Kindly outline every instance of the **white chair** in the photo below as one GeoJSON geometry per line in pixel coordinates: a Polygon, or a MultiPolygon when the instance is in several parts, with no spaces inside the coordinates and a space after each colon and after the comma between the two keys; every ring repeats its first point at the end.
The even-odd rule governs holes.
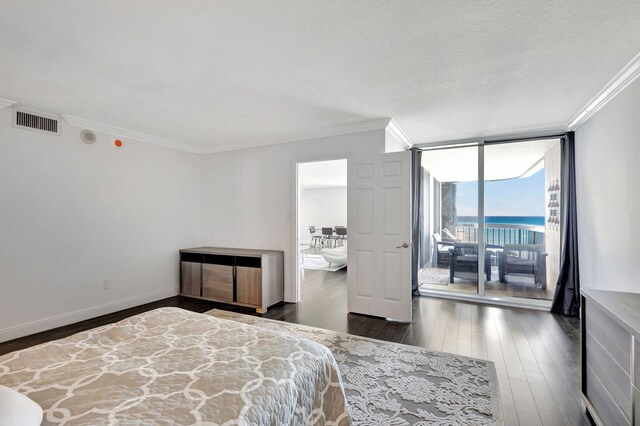
{"type": "Polygon", "coordinates": [[[0,426],[13,426],[17,425],[24,426],[36,426],[41,424],[43,417],[43,410],[38,404],[26,396],[10,388],[0,385],[0,426]]]}
{"type": "Polygon", "coordinates": [[[322,251],[322,255],[326,262],[328,262],[330,267],[333,263],[342,265],[343,264],[347,264],[347,242],[345,242],[343,246],[340,246],[336,248],[324,249],[322,251]]]}

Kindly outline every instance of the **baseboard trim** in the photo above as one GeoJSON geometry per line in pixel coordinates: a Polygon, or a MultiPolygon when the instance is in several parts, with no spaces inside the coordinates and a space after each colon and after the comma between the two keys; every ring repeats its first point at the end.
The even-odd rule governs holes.
{"type": "Polygon", "coordinates": [[[0,343],[33,334],[104,315],[166,298],[175,296],[179,294],[178,288],[175,288],[142,295],[80,310],[64,314],[46,318],[15,326],[3,329],[0,329],[0,343]]]}

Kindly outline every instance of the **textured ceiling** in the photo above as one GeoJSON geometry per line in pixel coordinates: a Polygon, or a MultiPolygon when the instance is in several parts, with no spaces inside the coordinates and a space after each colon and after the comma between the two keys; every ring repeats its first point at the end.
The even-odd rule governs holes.
{"type": "Polygon", "coordinates": [[[640,0],[493,1],[382,1],[376,0],[310,1],[170,1],[0,0],[0,96],[33,108],[80,117],[176,141],[200,149],[227,143],[389,117],[416,143],[561,128],[640,50],[640,0]]]}

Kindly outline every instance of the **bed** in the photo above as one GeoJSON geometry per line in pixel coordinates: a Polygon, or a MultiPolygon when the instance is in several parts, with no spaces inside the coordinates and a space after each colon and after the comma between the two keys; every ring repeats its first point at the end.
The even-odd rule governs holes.
{"type": "Polygon", "coordinates": [[[350,424],[343,388],[335,359],[326,347],[301,337],[175,308],[160,308],[102,327],[5,355],[0,357],[0,384],[15,389],[38,403],[44,411],[43,424],[181,424],[310,424],[345,425],[350,424]]]}

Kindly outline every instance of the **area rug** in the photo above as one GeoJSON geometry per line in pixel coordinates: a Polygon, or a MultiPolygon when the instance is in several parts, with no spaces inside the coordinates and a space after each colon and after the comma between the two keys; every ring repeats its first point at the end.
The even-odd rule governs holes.
{"type": "Polygon", "coordinates": [[[386,342],[318,328],[267,319],[214,309],[205,313],[213,316],[304,337],[322,344],[331,350],[339,366],[353,424],[358,425],[470,425],[503,425],[503,420],[498,383],[494,364],[488,361],[428,350],[418,347],[386,342]]]}
{"type": "Polygon", "coordinates": [[[448,286],[449,282],[450,274],[449,269],[439,268],[433,268],[427,267],[420,271],[418,280],[420,284],[448,286]]]}
{"type": "Polygon", "coordinates": [[[306,269],[328,271],[334,272],[346,267],[345,263],[341,265],[337,264],[331,264],[331,266],[321,257],[313,257],[306,255],[303,263],[299,266],[303,269],[306,269]]]}

